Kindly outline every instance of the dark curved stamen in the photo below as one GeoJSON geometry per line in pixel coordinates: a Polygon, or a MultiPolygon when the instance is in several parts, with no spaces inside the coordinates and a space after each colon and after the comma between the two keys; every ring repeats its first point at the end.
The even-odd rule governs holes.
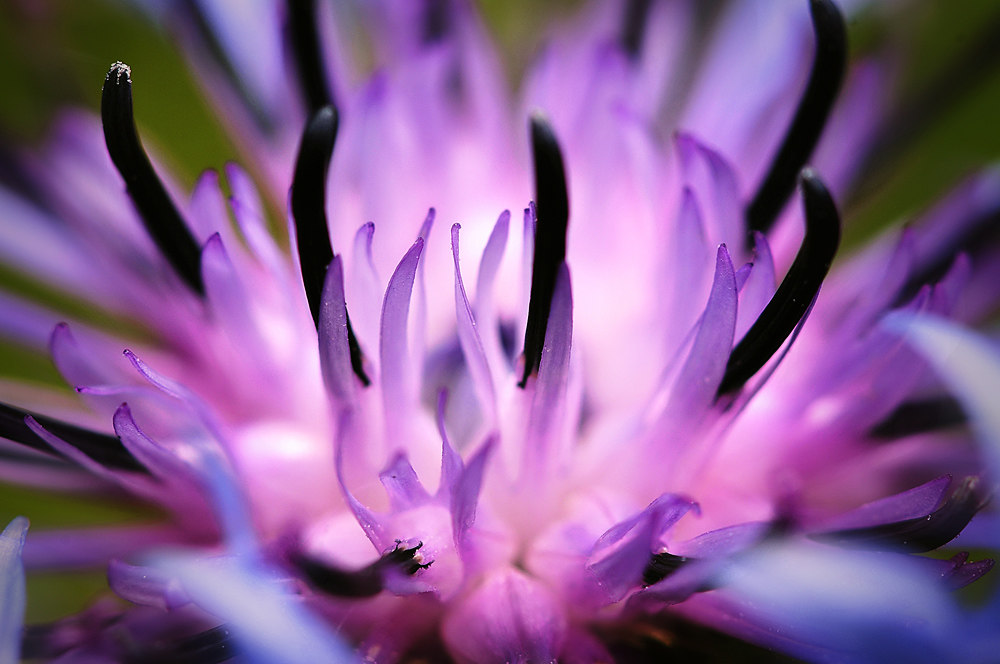
{"type": "Polygon", "coordinates": [[[161,252],[179,276],[199,295],[204,294],[200,265],[200,248],[153,168],[142,146],[134,124],[130,68],[118,61],[111,68],[104,83],[101,108],[103,129],[109,155],[126,184],[128,192],[143,221],[145,228],[161,252]]]}
{"type": "Polygon", "coordinates": [[[870,434],[875,438],[886,439],[893,439],[956,427],[966,424],[967,418],[964,411],[958,401],[952,397],[940,397],[906,402],[902,404],[871,430],[870,434]]]}
{"type": "Polygon", "coordinates": [[[316,5],[315,0],[289,0],[287,4],[288,10],[288,26],[293,53],[300,84],[310,116],[326,106],[335,104],[328,82],[317,26],[316,5]]]}
{"type": "Polygon", "coordinates": [[[642,585],[645,587],[653,585],[673,574],[683,566],[692,560],[688,558],[674,555],[667,552],[662,552],[653,555],[643,572],[642,585]]]}
{"type": "MultiPolygon", "coordinates": [[[[339,122],[336,109],[325,105],[310,118],[302,137],[291,189],[291,209],[295,225],[297,246],[303,282],[310,310],[315,324],[318,329],[322,294],[328,268],[334,255],[329,236],[326,213],[326,182],[339,122]]],[[[348,315],[347,328],[352,370],[366,387],[371,384],[363,368],[363,357],[348,315]]]]}
{"type": "Polygon", "coordinates": [[[451,16],[449,4],[449,0],[424,0],[423,23],[422,37],[425,44],[431,44],[440,42],[446,37],[451,29],[451,16]]]}
{"type": "Polygon", "coordinates": [[[338,569],[303,555],[294,555],[291,561],[311,585],[328,594],[339,597],[352,598],[372,597],[378,594],[385,588],[385,576],[393,570],[408,575],[413,575],[420,570],[428,568],[431,564],[418,562],[417,555],[423,543],[411,548],[405,548],[397,541],[397,546],[391,551],[382,555],[377,561],[359,570],[349,571],[338,569]]]}
{"type": "Polygon", "coordinates": [[[48,417],[31,413],[16,407],[0,403],[0,437],[7,439],[33,449],[51,454],[57,453],[26,424],[25,418],[29,416],[50,433],[76,448],[98,463],[108,468],[148,474],[147,469],[128,451],[116,436],[92,431],[48,417]]]}
{"type": "Polygon", "coordinates": [[[764,180],[746,211],[749,243],[753,231],[767,233],[793,192],[797,175],[809,159],[820,137],[843,81],[847,58],[847,39],[844,18],[832,0],[810,0],[810,7],[816,41],[816,53],[808,83],[791,124],[764,180]]]}
{"type": "Polygon", "coordinates": [[[978,477],[967,477],[953,494],[928,516],[865,528],[849,529],[809,535],[812,540],[848,549],[873,550],[891,550],[921,553],[936,549],[956,538],[985,503],[978,491],[980,481],[978,477]]]}
{"type": "Polygon", "coordinates": [[[718,389],[719,396],[739,390],[778,350],[805,314],[827,274],[840,243],[840,219],[835,205],[829,192],[811,169],[805,169],[801,178],[806,224],[805,235],[798,253],[791,267],[769,303],[730,355],[723,378],[718,389]]]}
{"type": "Polygon", "coordinates": [[[535,113],[530,122],[535,178],[536,208],[536,222],[531,287],[524,345],[524,372],[519,386],[523,388],[532,374],[536,373],[539,367],[557,274],[565,258],[569,213],[568,196],[563,158],[557,139],[547,120],[535,113]]]}
{"type": "Polygon", "coordinates": [[[633,60],[638,59],[641,52],[646,25],[653,0],[628,0],[623,17],[620,39],[622,48],[627,56],[633,60]]]}

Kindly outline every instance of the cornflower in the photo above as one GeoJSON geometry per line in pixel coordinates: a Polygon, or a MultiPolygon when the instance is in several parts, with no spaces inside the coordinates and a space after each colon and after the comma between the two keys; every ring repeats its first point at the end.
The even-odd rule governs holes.
{"type": "MultiPolygon", "coordinates": [[[[172,5],[141,3],[177,32],[253,171],[227,165],[228,200],[218,173],[206,171],[188,196],[145,153],[133,120],[131,68],[117,61],[104,82],[100,119],[73,110],[59,120],[47,147],[21,163],[37,190],[0,189],[0,255],[7,264],[116,316],[140,322],[148,336],[107,333],[11,295],[3,295],[0,334],[42,348],[90,410],[62,409],[51,395],[23,390],[0,408],[4,478],[45,487],[124,491],[165,511],[157,525],[30,533],[20,517],[0,535],[0,648],[5,656],[94,662],[633,662],[690,653],[730,658],[742,642],[815,661],[989,661],[996,651],[996,601],[975,613],[946,595],[986,574],[993,561],[918,556],[952,542],[987,503],[997,468],[993,447],[980,454],[972,439],[1000,443],[995,401],[1000,365],[990,344],[944,319],[975,323],[996,306],[998,173],[976,175],[921,219],[832,267],[841,240],[837,197],[848,189],[880,124],[872,106],[886,75],[875,60],[849,71],[843,11],[830,0],[732,1],[712,16],[704,2],[597,2],[549,44],[525,79],[523,110],[514,110],[484,28],[465,1],[377,2],[364,6],[383,67],[364,79],[352,63],[335,5],[255,1],[253,11],[208,0],[172,5]],[[106,565],[110,590],[124,602],[103,602],[68,620],[22,629],[24,570],[106,565]],[[290,250],[267,230],[268,200],[287,211],[290,250]]],[[[988,518],[977,518],[980,541],[998,546],[988,518]]]]}

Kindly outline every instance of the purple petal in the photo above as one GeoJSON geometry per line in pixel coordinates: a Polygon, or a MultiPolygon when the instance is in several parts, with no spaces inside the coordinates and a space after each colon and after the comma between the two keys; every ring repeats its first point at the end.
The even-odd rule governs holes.
{"type": "Polygon", "coordinates": [[[500,377],[508,365],[502,348],[495,302],[495,282],[507,242],[511,215],[506,209],[498,219],[488,240],[481,259],[477,279],[474,312],[476,321],[480,323],[478,331],[493,374],[500,377]]]}
{"type": "Polygon", "coordinates": [[[753,263],[753,267],[745,284],[740,290],[740,294],[736,328],[734,338],[737,342],[742,338],[759,316],[776,291],[775,269],[772,255],[766,239],[763,234],[755,232],[754,237],[755,243],[753,263]]]}
{"type": "Polygon", "coordinates": [[[570,276],[568,268],[564,261],[557,275],[538,374],[534,382],[534,396],[526,435],[525,462],[534,470],[539,471],[554,460],[561,430],[562,415],[565,411],[573,328],[573,302],[570,276]]]}
{"type": "Polygon", "coordinates": [[[951,482],[951,476],[943,476],[915,488],[901,493],[868,503],[824,523],[819,527],[823,530],[838,530],[864,528],[928,516],[939,506],[951,482]]]}
{"type": "Polygon", "coordinates": [[[24,561],[27,568],[40,570],[55,569],[92,568],[106,565],[110,559],[126,557],[159,545],[184,543],[189,540],[188,536],[178,528],[170,525],[153,525],[155,526],[110,527],[45,531],[33,532],[24,549],[24,561]]]}
{"type": "Polygon", "coordinates": [[[502,569],[489,577],[446,616],[442,629],[445,642],[450,653],[459,659],[474,664],[554,664],[564,641],[567,621],[557,601],[541,583],[513,569],[502,569]]]}
{"type": "Polygon", "coordinates": [[[719,153],[709,148],[690,135],[678,134],[675,140],[685,181],[701,202],[707,238],[710,245],[727,244],[741,250],[745,229],[736,175],[733,169],[719,153]]]}
{"type": "Polygon", "coordinates": [[[696,505],[692,502],[674,494],[666,494],[658,498],[639,514],[610,528],[597,541],[587,561],[587,568],[594,574],[612,602],[620,601],[630,590],[640,587],[644,572],[654,553],[658,552],[661,540],[675,523],[696,505]]]}
{"type": "Polygon", "coordinates": [[[0,661],[13,663],[20,660],[22,629],[26,600],[25,575],[22,560],[22,553],[29,524],[25,517],[15,517],[0,534],[0,661]]]}
{"type": "Polygon", "coordinates": [[[387,426],[391,438],[405,429],[404,423],[408,417],[414,394],[414,368],[411,361],[407,330],[410,304],[417,268],[424,244],[423,238],[418,238],[400,262],[388,283],[382,310],[380,333],[380,374],[387,426]]]}
{"type": "Polygon", "coordinates": [[[442,441],[442,453],[441,476],[436,497],[443,497],[452,493],[464,470],[464,464],[462,458],[450,443],[445,426],[445,411],[447,400],[447,391],[443,390],[439,395],[437,407],[437,428],[442,441]]]}
{"type": "Polygon", "coordinates": [[[404,452],[398,452],[386,468],[379,474],[379,478],[389,497],[391,509],[395,511],[401,511],[413,508],[428,502],[431,497],[420,482],[413,468],[404,452]]]}
{"type": "Polygon", "coordinates": [[[351,305],[352,323],[362,345],[374,348],[379,338],[380,315],[379,306],[383,293],[375,266],[373,254],[373,242],[375,226],[370,222],[360,227],[354,237],[350,277],[346,282],[346,296],[351,305]]]}
{"type": "Polygon", "coordinates": [[[496,409],[496,397],[494,385],[489,365],[462,279],[459,263],[459,224],[454,224],[451,230],[455,280],[454,286],[458,336],[479,403],[485,414],[486,421],[489,426],[494,426],[497,420],[496,409]]]}
{"type": "Polygon", "coordinates": [[[672,389],[671,397],[665,412],[666,421],[673,422],[679,420],[696,421],[713,402],[732,347],[737,313],[737,293],[733,266],[725,246],[721,246],[717,252],[716,271],[711,293],[690,352],[672,389]]]}
{"type": "Polygon", "coordinates": [[[486,466],[493,451],[499,445],[499,436],[495,434],[487,439],[479,449],[469,460],[451,492],[451,501],[452,523],[456,545],[461,546],[467,533],[475,523],[478,501],[486,466]]]}
{"type": "Polygon", "coordinates": [[[178,608],[191,602],[178,580],[166,574],[159,568],[134,566],[113,558],[109,563],[107,572],[108,586],[116,595],[134,604],[168,610],[178,608]]]}
{"type": "Polygon", "coordinates": [[[332,397],[341,404],[351,404],[355,401],[356,382],[350,356],[346,302],[344,296],[344,281],[342,259],[338,254],[328,267],[321,299],[318,334],[321,365],[324,381],[332,397]]]}

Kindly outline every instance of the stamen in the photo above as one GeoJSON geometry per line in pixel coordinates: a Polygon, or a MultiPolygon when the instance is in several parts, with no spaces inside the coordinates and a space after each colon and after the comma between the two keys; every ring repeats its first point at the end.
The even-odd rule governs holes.
{"type": "Polygon", "coordinates": [[[937,549],[954,539],[968,524],[985,502],[978,493],[980,478],[972,476],[965,479],[956,491],[928,516],[865,528],[850,529],[810,535],[813,540],[847,549],[904,551],[912,553],[920,553],[937,549]]]}
{"type": "Polygon", "coordinates": [[[687,563],[692,561],[688,558],[671,554],[667,552],[664,552],[653,555],[643,573],[642,582],[644,587],[651,586],[666,578],[674,573],[687,563]]]}
{"type": "Polygon", "coordinates": [[[940,397],[906,402],[902,404],[870,431],[871,435],[876,438],[887,439],[895,439],[917,434],[941,430],[964,425],[967,421],[966,415],[957,400],[952,397],[940,397]]]}
{"type": "Polygon", "coordinates": [[[794,190],[796,176],[809,159],[821,135],[843,80],[847,58],[847,39],[844,18],[832,0],[810,0],[810,8],[816,41],[816,53],[808,83],[787,133],[769,170],[746,212],[749,243],[753,231],[767,233],[794,190]]]}
{"type": "Polygon", "coordinates": [[[622,48],[627,56],[633,60],[637,60],[641,52],[646,25],[653,0],[628,0],[624,13],[620,39],[622,48]]]}
{"type": "Polygon", "coordinates": [[[535,176],[537,219],[536,223],[531,287],[524,345],[524,373],[518,386],[523,388],[532,374],[536,373],[539,367],[557,274],[565,259],[569,212],[566,178],[562,153],[552,128],[544,117],[537,113],[532,116],[530,123],[535,176]]]}
{"type": "MultiPolygon", "coordinates": [[[[318,329],[322,293],[327,270],[334,256],[328,230],[326,212],[326,183],[338,127],[338,114],[333,106],[324,106],[311,117],[304,131],[296,164],[291,191],[291,208],[294,221],[303,283],[314,323],[318,329]]],[[[364,386],[371,383],[363,368],[363,357],[348,315],[347,328],[352,368],[364,386]]]]}
{"type": "Polygon", "coordinates": [[[317,28],[316,5],[315,0],[288,0],[288,16],[290,39],[301,88],[305,98],[308,112],[311,116],[325,106],[333,105],[334,101],[329,86],[317,28]]]}
{"type": "Polygon", "coordinates": [[[424,0],[423,25],[423,40],[425,44],[432,44],[442,41],[447,35],[451,27],[451,18],[449,4],[449,0],[424,0]]]}
{"type": "Polygon", "coordinates": [[[25,418],[30,416],[47,431],[76,448],[98,463],[111,469],[142,473],[148,473],[147,469],[128,451],[116,436],[92,431],[48,417],[34,414],[0,402],[0,437],[49,454],[55,454],[54,450],[33,431],[25,422],[25,418]]]}
{"type": "Polygon", "coordinates": [[[417,561],[416,556],[423,543],[411,548],[404,548],[401,542],[397,541],[396,547],[371,564],[359,570],[349,571],[338,569],[300,554],[293,556],[292,563],[300,570],[311,585],[328,594],[339,597],[352,598],[372,597],[380,593],[385,587],[385,577],[392,570],[411,576],[423,569],[427,569],[432,563],[421,563],[417,561]]]}
{"type": "Polygon", "coordinates": [[[791,267],[771,300],[743,338],[731,352],[717,395],[722,395],[739,390],[777,351],[802,319],[821,286],[836,253],[840,239],[840,219],[830,193],[811,169],[802,171],[801,181],[805,211],[806,231],[801,247],[791,267]]]}
{"type": "Polygon", "coordinates": [[[111,67],[104,84],[101,110],[103,127],[108,152],[115,166],[125,181],[128,192],[140,215],[147,231],[161,252],[179,276],[199,295],[204,294],[200,265],[200,248],[154,170],[142,146],[134,124],[130,68],[121,62],[117,62],[111,67]]]}

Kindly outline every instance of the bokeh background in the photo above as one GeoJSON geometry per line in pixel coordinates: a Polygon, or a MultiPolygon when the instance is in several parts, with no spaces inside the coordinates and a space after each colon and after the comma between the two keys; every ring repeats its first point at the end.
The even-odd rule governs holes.
{"type": "MultiPolygon", "coordinates": [[[[849,26],[853,58],[876,50],[890,53],[900,72],[892,91],[893,108],[882,134],[882,149],[871,159],[857,191],[841,203],[845,222],[845,253],[876,232],[923,209],[967,173],[1000,160],[1000,2],[987,0],[878,0],[849,26]]],[[[102,83],[110,63],[122,59],[139,72],[142,88],[135,101],[136,118],[144,141],[163,157],[181,183],[189,187],[204,168],[219,168],[237,154],[168,37],[122,0],[0,0],[0,181],[11,155],[42,141],[56,110],[69,104],[98,110],[102,83]]],[[[0,485],[0,524],[18,515],[29,516],[33,529],[111,524],[156,519],[156,515],[115,495],[99,501],[0,485]]],[[[573,11],[581,0],[478,0],[483,14],[503,52],[513,89],[543,40],[546,26],[573,11]]],[[[103,570],[28,575],[28,623],[49,621],[79,610],[99,596],[106,587],[103,570]]],[[[0,343],[0,381],[13,379],[62,384],[48,357],[0,343]]],[[[0,265],[0,285],[48,302],[100,326],[120,325],[5,268],[0,265]]]]}

